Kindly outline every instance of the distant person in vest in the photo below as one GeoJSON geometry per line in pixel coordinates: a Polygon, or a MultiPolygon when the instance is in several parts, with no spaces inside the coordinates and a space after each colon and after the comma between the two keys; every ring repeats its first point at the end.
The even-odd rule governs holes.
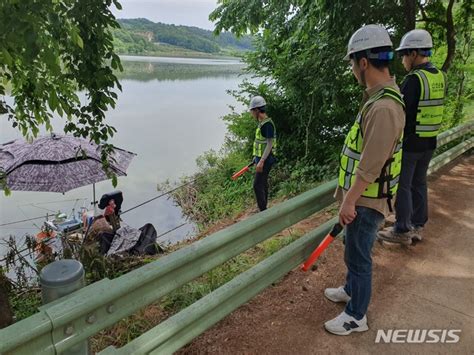
{"type": "Polygon", "coordinates": [[[389,227],[378,233],[378,238],[385,241],[400,243],[408,245],[415,241],[421,241],[422,237],[421,232],[428,219],[427,181],[427,170],[437,143],[437,136],[441,125],[443,114],[443,103],[445,95],[446,85],[445,74],[434,66],[429,60],[433,46],[431,36],[426,30],[416,29],[405,34],[402,39],[400,45],[396,50],[402,58],[402,63],[408,74],[402,84],[401,89],[406,107],[406,122],[404,133],[402,168],[395,206],[396,214],[396,221],[393,227],[389,227]]]}
{"type": "Polygon", "coordinates": [[[359,111],[347,136],[340,157],[340,165],[336,198],[342,201],[339,212],[339,223],[345,227],[345,252],[344,259],[347,269],[345,284],[337,288],[327,288],[324,293],[330,301],[346,303],[345,310],[337,317],[325,323],[326,330],[337,335],[347,335],[353,332],[361,332],[369,330],[366,316],[371,296],[372,272],[372,262],[371,253],[378,229],[391,208],[391,201],[396,192],[401,168],[402,138],[405,121],[404,104],[399,89],[390,74],[388,66],[394,55],[390,38],[386,29],[379,25],[366,25],[355,32],[349,40],[347,56],[343,59],[350,60],[352,71],[359,84],[365,88],[359,111]]]}
{"type": "Polygon", "coordinates": [[[250,100],[249,109],[252,116],[257,120],[258,124],[256,130],[253,148],[254,163],[256,164],[256,172],[253,186],[259,210],[263,211],[267,209],[268,197],[269,190],[268,181],[269,173],[273,165],[276,161],[276,152],[277,144],[275,123],[266,115],[266,102],[264,98],[260,96],[255,96],[250,100]]]}

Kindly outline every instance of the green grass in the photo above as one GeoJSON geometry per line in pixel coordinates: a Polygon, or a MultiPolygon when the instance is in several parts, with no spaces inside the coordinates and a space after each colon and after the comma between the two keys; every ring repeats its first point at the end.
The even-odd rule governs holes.
{"type": "MultiPolygon", "coordinates": [[[[125,318],[113,326],[103,330],[93,337],[91,341],[94,351],[98,351],[110,345],[121,347],[153,327],[171,315],[187,307],[271,255],[300,237],[303,233],[298,230],[294,230],[284,235],[280,234],[266,240],[245,252],[237,256],[172,292],[156,302],[125,318]]],[[[135,258],[127,258],[119,260],[104,260],[98,262],[98,256],[94,255],[87,260],[90,264],[86,265],[88,284],[104,277],[113,278],[149,262],[155,261],[158,257],[135,258]]],[[[41,305],[41,293],[35,288],[17,295],[13,294],[10,299],[15,316],[17,322],[36,313],[41,305]]],[[[176,245],[173,250],[181,248],[176,245]]],[[[182,246],[188,244],[183,242],[182,246]]]]}
{"type": "Polygon", "coordinates": [[[464,109],[465,115],[468,120],[470,120],[474,119],[474,98],[470,100],[469,100],[467,104],[465,105],[464,109]]]}
{"type": "Polygon", "coordinates": [[[10,300],[11,305],[16,321],[18,321],[33,315],[38,312],[38,308],[42,305],[41,294],[37,288],[25,291],[19,294],[15,294],[11,295],[10,300]]]}
{"type": "Polygon", "coordinates": [[[162,304],[166,310],[175,313],[187,307],[206,295],[228,282],[237,276],[299,238],[302,234],[297,231],[287,236],[278,235],[268,239],[245,252],[233,258],[220,266],[216,267],[199,278],[183,286],[164,297],[162,304]]]}
{"type": "Polygon", "coordinates": [[[122,320],[113,326],[100,332],[91,339],[92,346],[94,351],[98,351],[108,346],[113,345],[117,347],[121,347],[155,326],[170,316],[189,306],[250,268],[300,237],[304,234],[299,231],[294,231],[287,236],[279,235],[272,237],[204,274],[200,277],[173,291],[158,301],[144,308],[132,315],[122,320]]]}

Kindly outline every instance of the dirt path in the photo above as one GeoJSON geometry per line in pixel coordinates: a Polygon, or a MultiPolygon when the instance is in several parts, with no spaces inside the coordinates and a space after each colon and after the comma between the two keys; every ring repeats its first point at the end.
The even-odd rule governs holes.
{"type": "Polygon", "coordinates": [[[334,304],[322,297],[324,288],[343,285],[346,270],[343,261],[343,244],[336,241],[321,258],[316,271],[305,273],[293,269],[277,286],[269,288],[227,317],[183,349],[179,353],[278,354],[348,353],[354,354],[377,353],[457,353],[470,354],[474,353],[474,173],[474,156],[470,155],[443,169],[430,179],[430,219],[424,234],[424,241],[406,249],[397,245],[376,244],[373,254],[374,264],[372,300],[368,314],[370,328],[368,332],[342,337],[332,335],[323,330],[323,323],[343,311],[343,305],[334,304]],[[458,344],[375,344],[377,329],[461,329],[460,340],[458,344]]]}

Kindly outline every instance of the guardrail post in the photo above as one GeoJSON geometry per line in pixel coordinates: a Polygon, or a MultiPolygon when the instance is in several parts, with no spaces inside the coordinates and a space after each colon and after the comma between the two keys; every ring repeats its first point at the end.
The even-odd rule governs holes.
{"type": "MultiPolygon", "coordinates": [[[[40,276],[40,280],[43,304],[46,304],[71,293],[85,286],[84,269],[82,265],[79,261],[67,259],[59,260],[49,264],[41,270],[40,276]]],[[[76,355],[87,355],[91,354],[88,342],[87,340],[68,349],[67,354],[76,355]]],[[[75,329],[69,329],[72,334],[75,329]]],[[[68,328],[64,331],[68,333],[68,328]]]]}

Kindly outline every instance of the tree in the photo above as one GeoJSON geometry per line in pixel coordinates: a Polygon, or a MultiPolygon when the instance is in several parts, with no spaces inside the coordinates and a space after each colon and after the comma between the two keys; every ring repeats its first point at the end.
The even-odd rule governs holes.
{"type": "Polygon", "coordinates": [[[64,130],[76,136],[88,137],[97,143],[105,141],[114,134],[115,129],[105,122],[105,113],[109,107],[114,107],[117,96],[113,89],[122,89],[112,69],[122,69],[119,57],[114,52],[110,29],[119,27],[109,8],[114,4],[118,9],[122,8],[117,0],[98,1],[94,0],[3,0],[0,5],[0,96],[11,95],[14,103],[9,103],[4,99],[0,100],[0,114],[6,114],[13,127],[18,128],[26,138],[38,135],[40,125],[44,125],[48,130],[52,129],[50,121],[54,112],[67,119],[64,130]],[[85,93],[85,99],[82,103],[77,94],[78,90],[85,93]]]}
{"type": "MultiPolygon", "coordinates": [[[[455,35],[456,33],[454,25],[453,9],[455,1],[453,0],[449,0],[445,8],[444,2],[446,1],[438,0],[418,1],[418,6],[421,16],[418,20],[418,22],[424,22],[425,24],[431,32],[436,31],[435,27],[439,27],[441,30],[445,35],[447,46],[447,52],[445,60],[442,66],[442,70],[446,72],[448,71],[454,59],[456,50],[456,40],[455,35]]],[[[466,0],[466,2],[472,4],[472,0],[466,0]]]]}
{"type": "MultiPolygon", "coordinates": [[[[329,162],[336,162],[342,139],[354,117],[360,100],[360,91],[346,63],[342,59],[347,49],[347,43],[352,33],[364,24],[377,23],[384,25],[390,32],[394,46],[398,44],[402,35],[415,27],[416,21],[421,20],[427,26],[435,26],[437,58],[443,53],[442,49],[447,45],[446,68],[456,61],[456,53],[452,55],[453,46],[448,38],[457,33],[457,41],[463,32],[467,34],[472,12],[472,0],[466,0],[458,7],[440,0],[432,0],[418,4],[416,0],[363,0],[359,1],[341,0],[320,0],[316,1],[294,0],[221,0],[210,17],[216,24],[216,33],[227,29],[238,35],[252,33],[256,36],[255,51],[246,58],[250,70],[264,81],[258,87],[246,82],[238,95],[261,94],[269,97],[269,113],[276,122],[279,138],[279,150],[290,165],[299,160],[312,161],[324,166],[329,162]],[[428,19],[441,17],[442,27],[428,19]],[[428,15],[423,20],[420,5],[428,15]],[[458,16],[466,20],[456,22],[458,16]],[[449,29],[454,23],[454,32],[449,29]]],[[[245,140],[244,134],[249,134],[248,130],[242,130],[242,120],[236,115],[229,115],[229,130],[239,140],[245,140]]],[[[405,72],[397,59],[390,68],[397,78],[404,78],[405,72]]],[[[466,37],[463,48],[468,48],[471,42],[466,37]]],[[[467,49],[463,58],[470,56],[467,49]]],[[[449,125],[455,120],[448,120],[449,125]]]]}
{"type": "Polygon", "coordinates": [[[254,33],[256,37],[256,51],[247,57],[248,68],[263,79],[265,84],[258,87],[248,85],[244,88],[252,94],[259,93],[269,98],[269,114],[275,119],[278,130],[280,151],[290,162],[302,159],[317,161],[321,165],[335,161],[346,129],[356,113],[360,92],[346,62],[342,60],[347,48],[347,43],[351,34],[364,23],[382,23],[400,36],[399,28],[403,28],[404,18],[400,15],[398,1],[383,1],[375,0],[357,1],[341,0],[337,1],[267,0],[227,0],[219,1],[219,5],[209,17],[216,22],[216,31],[229,30],[238,35],[254,33]]]}
{"type": "Polygon", "coordinates": [[[447,115],[450,119],[445,122],[446,126],[456,125],[464,116],[464,107],[468,97],[473,93],[472,81],[466,73],[469,69],[469,61],[471,53],[472,43],[472,19],[474,12],[474,0],[465,0],[461,2],[452,0],[447,1],[435,0],[426,0],[416,2],[419,9],[419,17],[416,21],[423,24],[426,29],[432,34],[436,50],[434,58],[436,62],[444,71],[448,73],[448,95],[445,106],[447,115]]]}
{"type": "Polygon", "coordinates": [[[405,18],[405,22],[404,31],[405,33],[411,30],[415,29],[416,24],[417,6],[417,1],[415,0],[403,0],[402,3],[404,11],[405,18]]]}

